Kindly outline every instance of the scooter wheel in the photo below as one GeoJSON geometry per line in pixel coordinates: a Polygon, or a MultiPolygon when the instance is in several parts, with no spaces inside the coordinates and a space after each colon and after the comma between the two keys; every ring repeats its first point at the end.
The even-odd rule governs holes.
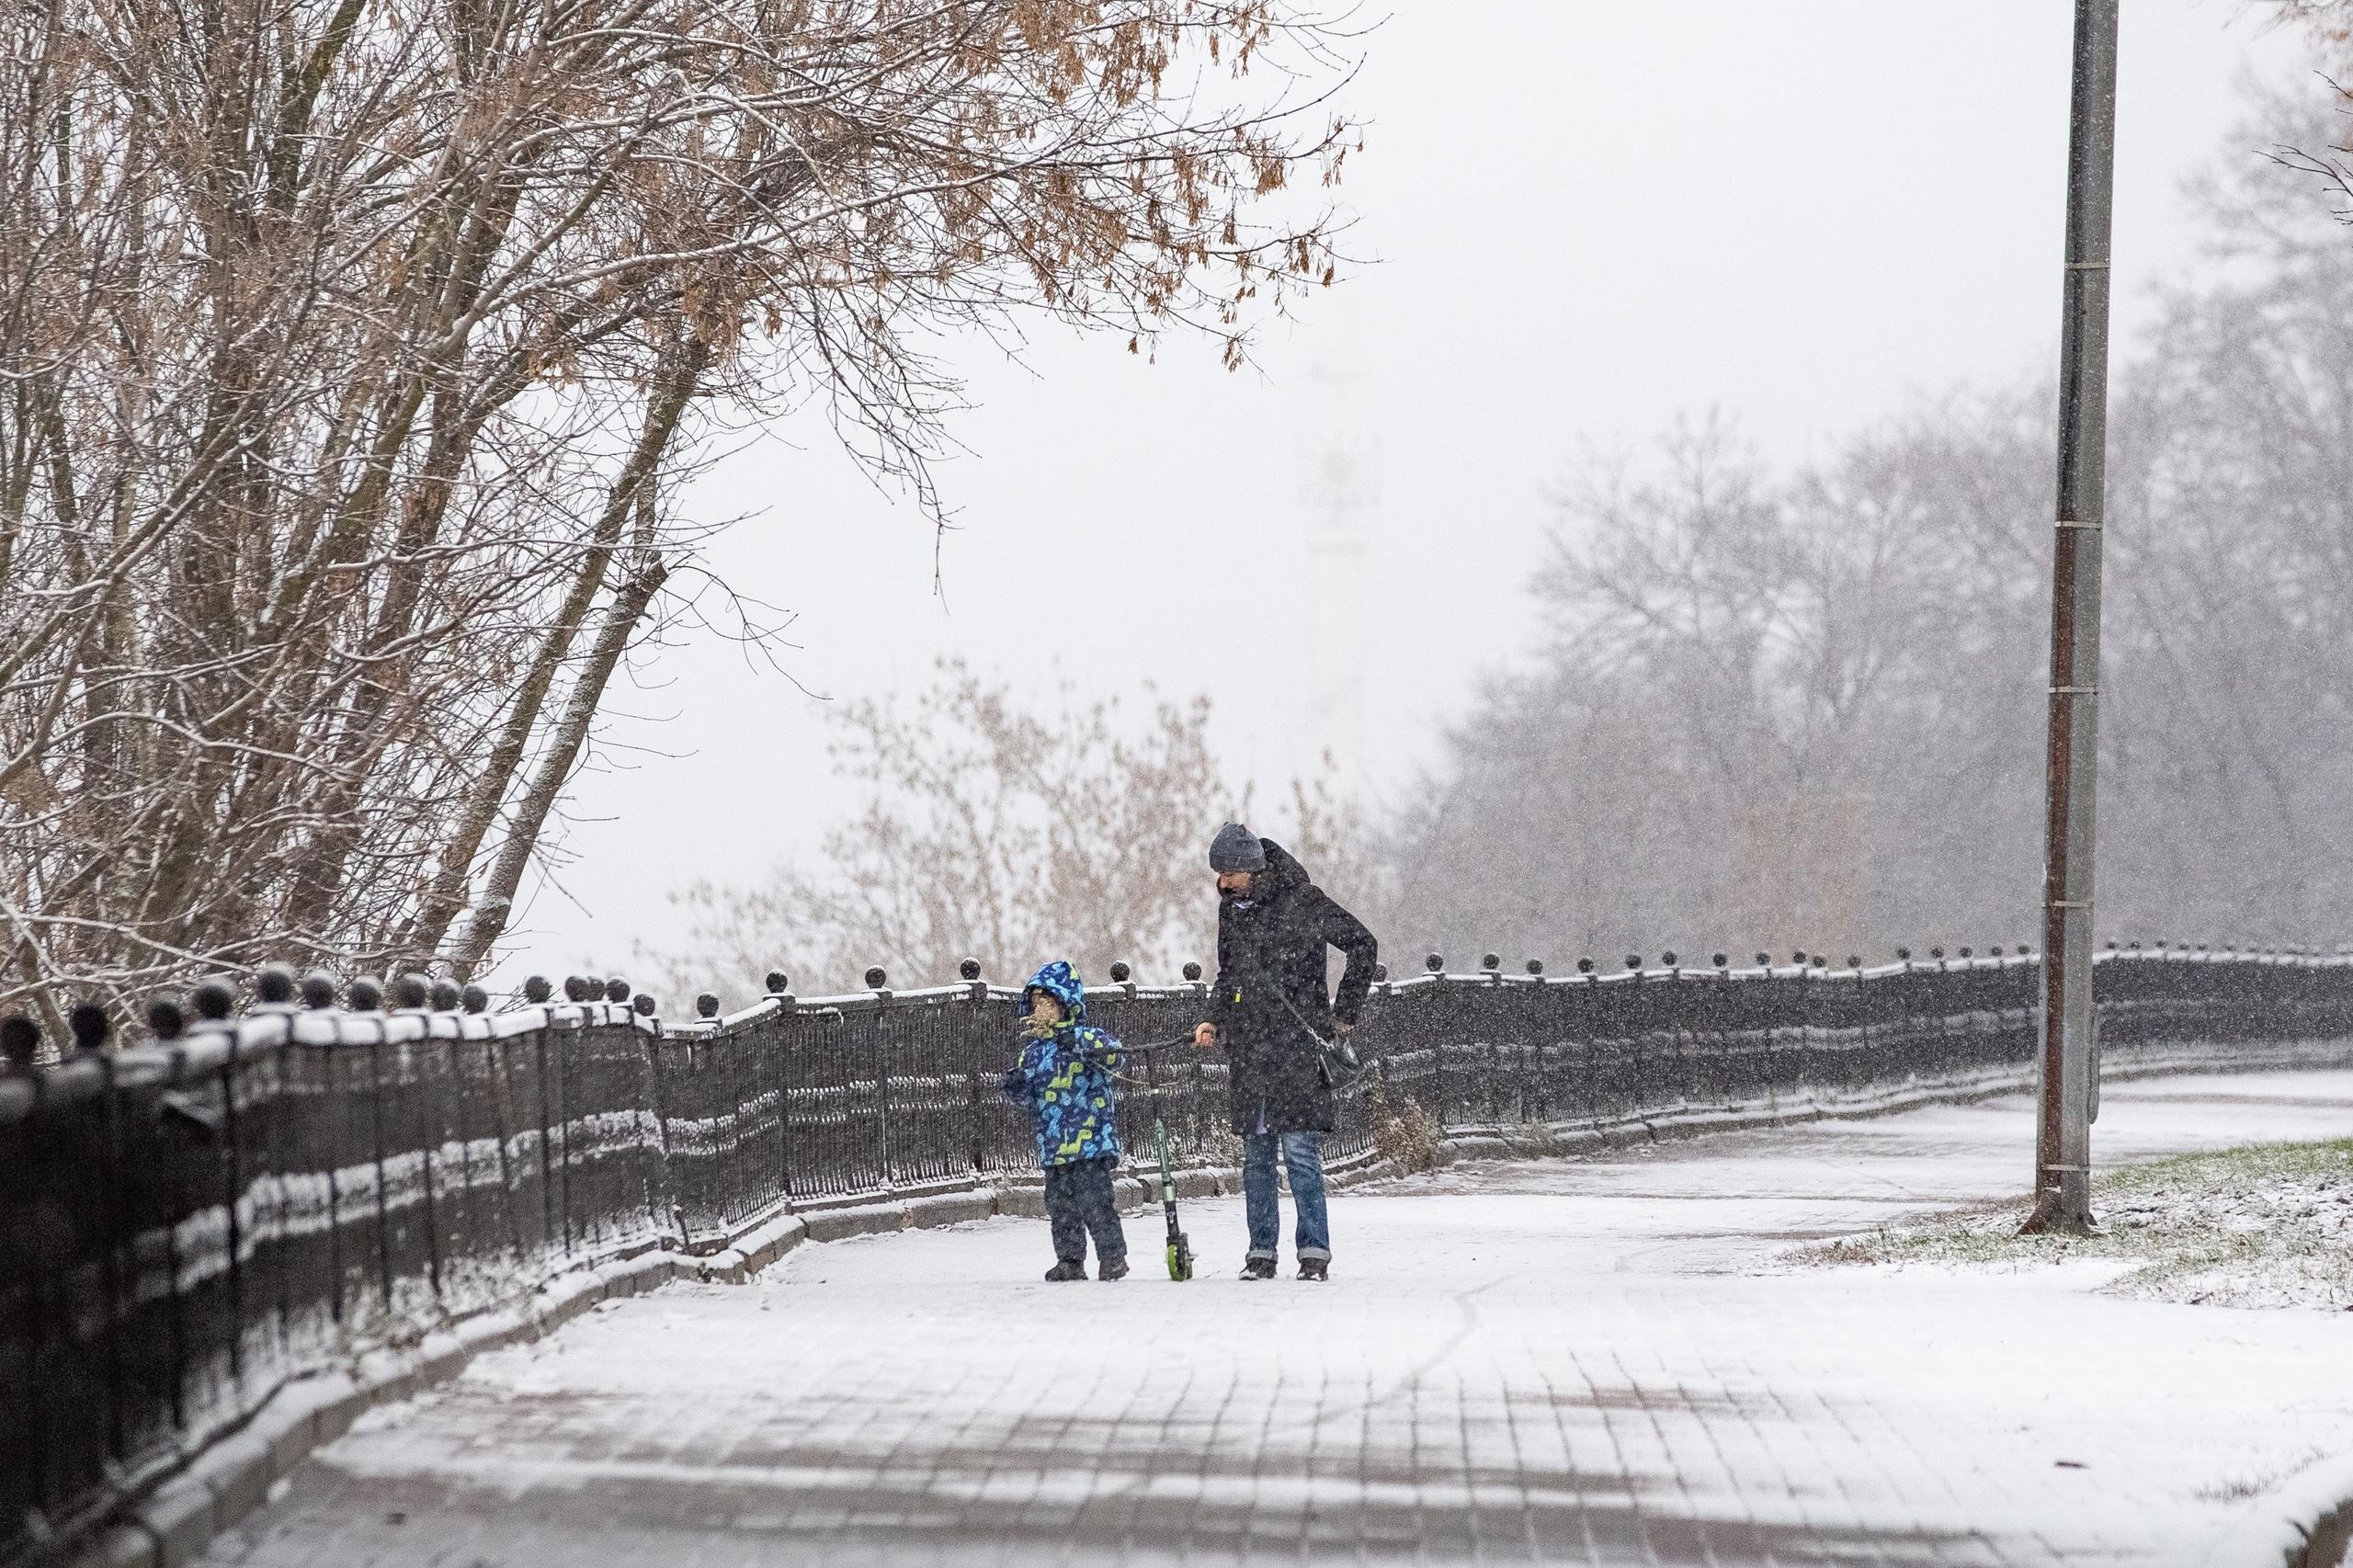
{"type": "Polygon", "coordinates": [[[1182,1237],[1167,1248],[1167,1266],[1171,1280],[1188,1280],[1194,1276],[1193,1259],[1188,1244],[1182,1237]]]}

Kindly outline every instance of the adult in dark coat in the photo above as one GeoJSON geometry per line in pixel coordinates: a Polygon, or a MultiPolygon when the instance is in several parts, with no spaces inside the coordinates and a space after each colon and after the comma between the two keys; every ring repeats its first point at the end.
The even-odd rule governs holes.
{"type": "Polygon", "coordinates": [[[1331,1253],[1320,1141],[1336,1126],[1336,1100],[1324,1061],[1324,1042],[1354,1030],[1375,970],[1378,942],[1363,924],[1312,882],[1301,863],[1278,845],[1229,822],[1212,843],[1211,858],[1221,895],[1216,979],[1210,1018],[1196,1028],[1196,1044],[1224,1047],[1229,1060],[1232,1126],[1244,1142],[1244,1176],[1250,1240],[1243,1278],[1267,1278],[1275,1273],[1279,1217],[1275,1169],[1278,1154],[1289,1173],[1296,1213],[1295,1240],[1302,1278],[1325,1279],[1331,1253]],[[1336,996],[1327,990],[1326,951],[1343,950],[1347,962],[1336,996]]]}

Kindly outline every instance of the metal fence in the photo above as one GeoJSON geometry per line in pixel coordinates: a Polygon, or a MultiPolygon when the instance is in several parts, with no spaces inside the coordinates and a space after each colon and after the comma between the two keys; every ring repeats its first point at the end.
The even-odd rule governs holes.
{"type": "MultiPolygon", "coordinates": [[[[710,1247],[789,1200],[801,1206],[1017,1176],[1034,1164],[1029,1127],[995,1089],[1015,1053],[1017,992],[972,983],[808,1002],[779,994],[733,1017],[667,1025],[610,1002],[526,1006],[500,1014],[263,1006],[164,1043],[73,1057],[46,1073],[0,1081],[0,1557],[28,1555],[153,1478],[294,1375],[520,1295],[559,1270],[643,1246],[710,1247]]],[[[2017,957],[1830,971],[1802,966],[1641,970],[1606,975],[1431,974],[1377,984],[1356,1041],[1365,1063],[1327,1147],[1336,1165],[1371,1155],[1377,1122],[1410,1106],[1457,1137],[1538,1125],[1608,1131],[1671,1118],[1853,1106],[1898,1087],[2018,1074],[2032,1061],[2040,965],[2017,957]]],[[[2109,953],[2096,971],[2109,1055],[2190,1040],[2220,1052],[2353,1036],[2353,960],[2109,953]]],[[[1119,1117],[1128,1149],[1146,1151],[1157,1119],[1188,1165],[1229,1164],[1223,1057],[1176,1046],[1132,1057],[1119,1117]]],[[[1131,1042],[1181,1038],[1205,1012],[1204,986],[1092,989],[1089,1017],[1131,1042]]]]}

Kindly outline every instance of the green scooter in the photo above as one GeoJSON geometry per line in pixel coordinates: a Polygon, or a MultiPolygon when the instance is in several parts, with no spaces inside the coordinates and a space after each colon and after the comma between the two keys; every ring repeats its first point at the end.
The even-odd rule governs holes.
{"type": "Polygon", "coordinates": [[[1166,1263],[1171,1280],[1188,1280],[1194,1276],[1194,1262],[1188,1238],[1179,1227],[1172,1170],[1165,1125],[1155,1117],[1154,1134],[1160,1170],[1162,1197],[1166,1226],[1166,1263]]]}

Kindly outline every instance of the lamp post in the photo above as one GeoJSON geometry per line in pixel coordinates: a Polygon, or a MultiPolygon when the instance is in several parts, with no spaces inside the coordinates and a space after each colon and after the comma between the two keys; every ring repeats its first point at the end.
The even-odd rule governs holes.
{"type": "Polygon", "coordinates": [[[2095,806],[2111,210],[2119,0],[2076,0],[2059,393],[2056,527],[2054,532],[2047,793],[2044,957],[2040,1106],[2033,1209],[2026,1229],[2080,1231],[2089,1228],[2089,1132],[2094,1072],[2092,970],[2095,806]]]}

